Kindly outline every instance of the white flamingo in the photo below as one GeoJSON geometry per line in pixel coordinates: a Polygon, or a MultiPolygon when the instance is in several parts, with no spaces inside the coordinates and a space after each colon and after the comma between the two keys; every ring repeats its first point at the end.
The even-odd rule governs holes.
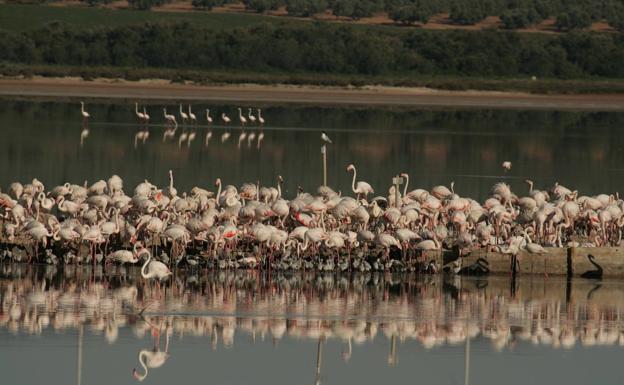
{"type": "Polygon", "coordinates": [[[221,116],[221,118],[226,125],[230,123],[231,121],[231,119],[224,113],[222,113],[221,116]]]}
{"type": "Polygon", "coordinates": [[[241,125],[243,126],[247,123],[247,119],[243,116],[241,108],[240,107],[238,108],[239,114],[239,120],[241,125]]]}
{"type": "Polygon", "coordinates": [[[258,122],[261,124],[259,125],[264,125],[265,121],[261,114],[261,109],[258,108],[257,110],[258,116],[258,122]]]}
{"type": "Polygon", "coordinates": [[[145,121],[146,126],[147,125],[150,119],[150,116],[147,114],[145,106],[143,108],[143,113],[145,121]]]}
{"type": "Polygon", "coordinates": [[[141,123],[145,122],[145,115],[141,112],[139,111],[138,106],[138,102],[135,102],[135,113],[137,117],[141,123]]]}
{"type": "Polygon", "coordinates": [[[181,119],[183,124],[186,124],[189,117],[183,110],[182,104],[180,104],[179,107],[179,111],[181,119]]]}
{"type": "Polygon", "coordinates": [[[84,102],[82,101],[80,102],[81,106],[81,112],[83,119],[83,125],[87,125],[88,123],[88,119],[90,118],[90,114],[84,109],[84,102]]]}
{"type": "Polygon", "coordinates": [[[152,253],[147,249],[143,248],[137,253],[137,257],[143,254],[143,253],[147,253],[148,257],[141,269],[141,276],[145,279],[149,280],[151,279],[155,279],[160,291],[160,281],[165,279],[169,277],[172,273],[167,266],[163,263],[159,261],[152,261],[152,253]]]}
{"type": "Polygon", "coordinates": [[[250,123],[253,124],[256,122],[256,118],[252,113],[252,108],[249,108],[248,111],[248,118],[250,123]]]}
{"type": "Polygon", "coordinates": [[[191,110],[191,106],[189,103],[189,110],[188,114],[192,124],[196,124],[197,122],[197,120],[195,114],[193,114],[191,110]]]}
{"type": "Polygon", "coordinates": [[[210,115],[210,109],[206,109],[206,119],[208,124],[212,124],[213,122],[213,120],[211,116],[210,115]]]}
{"type": "Polygon", "coordinates": [[[356,185],[356,179],[357,171],[354,165],[350,164],[347,168],[347,172],[353,171],[352,190],[354,193],[358,194],[358,199],[359,201],[360,195],[364,195],[366,197],[370,193],[374,193],[374,191],[370,184],[364,181],[358,181],[356,185]]]}
{"type": "Polygon", "coordinates": [[[177,129],[177,122],[175,116],[167,113],[166,108],[163,108],[164,114],[164,116],[168,123],[173,124],[177,129]]]}

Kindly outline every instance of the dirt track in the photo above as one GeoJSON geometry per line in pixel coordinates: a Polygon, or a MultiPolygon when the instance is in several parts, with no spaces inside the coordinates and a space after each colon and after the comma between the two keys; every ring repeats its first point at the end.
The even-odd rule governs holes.
{"type": "Polygon", "coordinates": [[[163,81],[145,81],[137,82],[102,80],[86,81],[70,78],[54,79],[35,78],[26,80],[20,79],[0,79],[0,95],[9,96],[50,97],[115,98],[165,100],[199,100],[219,102],[294,103],[322,105],[349,105],[426,106],[435,107],[539,109],[562,109],[620,111],[624,110],[624,95],[538,95],[515,93],[472,91],[440,91],[422,88],[369,87],[358,89],[351,89],[328,87],[272,86],[246,85],[204,86],[173,84],[163,81]]]}

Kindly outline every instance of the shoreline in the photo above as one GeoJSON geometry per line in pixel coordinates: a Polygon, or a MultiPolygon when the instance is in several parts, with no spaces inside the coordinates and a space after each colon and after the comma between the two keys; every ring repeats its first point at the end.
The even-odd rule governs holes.
{"type": "Polygon", "coordinates": [[[419,87],[399,87],[377,86],[351,87],[272,85],[243,84],[237,85],[211,85],[181,84],[159,79],[135,81],[116,79],[98,79],[86,81],[79,78],[60,78],[35,77],[27,79],[0,78],[0,96],[21,97],[51,97],[162,100],[199,100],[230,103],[237,102],[361,106],[447,107],[509,109],[538,109],[549,110],[556,109],[610,111],[624,111],[624,94],[533,94],[518,92],[484,91],[450,91],[419,87]]]}

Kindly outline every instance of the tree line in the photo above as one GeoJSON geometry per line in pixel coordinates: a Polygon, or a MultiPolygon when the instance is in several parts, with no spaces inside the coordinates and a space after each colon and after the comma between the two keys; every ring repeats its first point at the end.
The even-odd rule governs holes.
{"type": "Polygon", "coordinates": [[[526,75],[567,79],[591,77],[622,78],[624,73],[624,35],[575,32],[560,35],[524,34],[502,31],[442,31],[389,29],[315,23],[277,26],[269,23],[258,26],[219,30],[188,23],[151,23],[122,27],[79,30],[55,21],[39,29],[22,32],[0,30],[0,62],[76,66],[92,66],[213,70],[245,70],[268,73],[277,72],[406,76],[419,75],[451,75],[485,77],[522,77],[526,75]]]}
{"type": "MultiPolygon", "coordinates": [[[[391,19],[402,24],[427,23],[432,16],[441,13],[448,13],[451,22],[460,25],[470,25],[478,23],[488,16],[499,16],[504,28],[511,29],[525,28],[538,23],[548,18],[555,18],[555,25],[557,29],[564,31],[589,27],[594,21],[605,20],[615,29],[624,31],[624,2],[620,0],[242,0],[247,10],[260,13],[284,7],[290,16],[309,17],[328,10],[335,16],[356,19],[368,17],[380,12],[386,12],[391,19]]],[[[241,0],[192,0],[192,6],[198,9],[207,10],[229,3],[239,2],[241,0]]],[[[161,5],[172,0],[128,0],[130,7],[137,9],[148,9],[154,6],[161,5]]],[[[93,5],[110,2],[113,0],[81,0],[93,5]]]]}

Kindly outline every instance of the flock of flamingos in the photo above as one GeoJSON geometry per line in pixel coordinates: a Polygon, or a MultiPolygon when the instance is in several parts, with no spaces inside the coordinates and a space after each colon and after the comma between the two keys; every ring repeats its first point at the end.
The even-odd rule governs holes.
{"type": "MultiPolygon", "coordinates": [[[[345,170],[352,175],[351,196],[323,185],[313,192],[299,191],[295,197],[282,196],[283,177],[277,176],[275,186],[246,183],[241,186],[223,185],[219,178],[215,183],[216,191],[210,191],[203,186],[194,187],[190,192],[178,192],[174,185],[174,174],[169,170],[169,184],[160,188],[146,180],[131,190],[126,190],[122,179],[116,175],[89,185],[67,183],[47,189],[37,178],[26,184],[12,183],[6,193],[0,193],[0,257],[12,260],[70,264],[125,263],[135,264],[144,259],[141,272],[144,278],[160,281],[169,277],[174,266],[186,265],[192,268],[262,268],[270,270],[410,271],[437,272],[444,268],[427,254],[450,249],[456,250],[460,258],[444,269],[462,273],[462,256],[474,248],[488,248],[515,256],[521,251],[540,254],[549,253],[546,247],[621,245],[624,203],[617,195],[583,196],[557,183],[547,190],[536,190],[530,180],[526,191],[514,193],[506,183],[495,183],[490,197],[482,203],[455,193],[454,185],[410,190],[408,173],[400,174],[406,181],[401,192],[390,186],[387,196],[375,196],[370,184],[359,179],[356,167],[351,164],[345,170]]],[[[320,140],[326,145],[332,142],[323,131],[320,140]]],[[[86,123],[89,116],[83,105],[81,110],[86,123]]],[[[502,167],[509,172],[512,163],[504,162],[502,167]]],[[[257,119],[263,122],[259,110],[257,119]]]]}
{"type": "MultiPolygon", "coordinates": [[[[179,148],[185,143],[188,148],[196,138],[199,121],[205,121],[209,128],[206,132],[204,139],[204,146],[208,146],[213,134],[209,127],[214,123],[210,109],[205,109],[205,116],[200,118],[192,112],[192,107],[189,103],[186,109],[180,103],[177,119],[175,114],[168,113],[166,108],[162,108],[166,128],[163,134],[163,142],[176,136],[179,121],[184,128],[177,139],[179,148]]],[[[247,141],[247,147],[251,147],[255,143],[256,148],[260,148],[265,135],[263,128],[265,123],[261,108],[247,108],[247,114],[243,113],[243,109],[238,107],[238,121],[241,128],[238,139],[238,149],[247,141]],[[255,125],[259,130],[253,130],[245,131],[245,127],[255,125]]],[[[139,130],[135,135],[134,142],[135,148],[140,141],[144,145],[149,136],[148,124],[151,118],[144,105],[141,110],[136,102],[134,112],[139,122],[139,130]]],[[[80,139],[81,146],[90,133],[88,123],[91,116],[85,109],[85,104],[81,101],[81,112],[83,123],[80,139]]],[[[219,118],[226,128],[220,137],[221,144],[227,142],[232,135],[228,128],[233,120],[223,111],[219,118]]]]}

